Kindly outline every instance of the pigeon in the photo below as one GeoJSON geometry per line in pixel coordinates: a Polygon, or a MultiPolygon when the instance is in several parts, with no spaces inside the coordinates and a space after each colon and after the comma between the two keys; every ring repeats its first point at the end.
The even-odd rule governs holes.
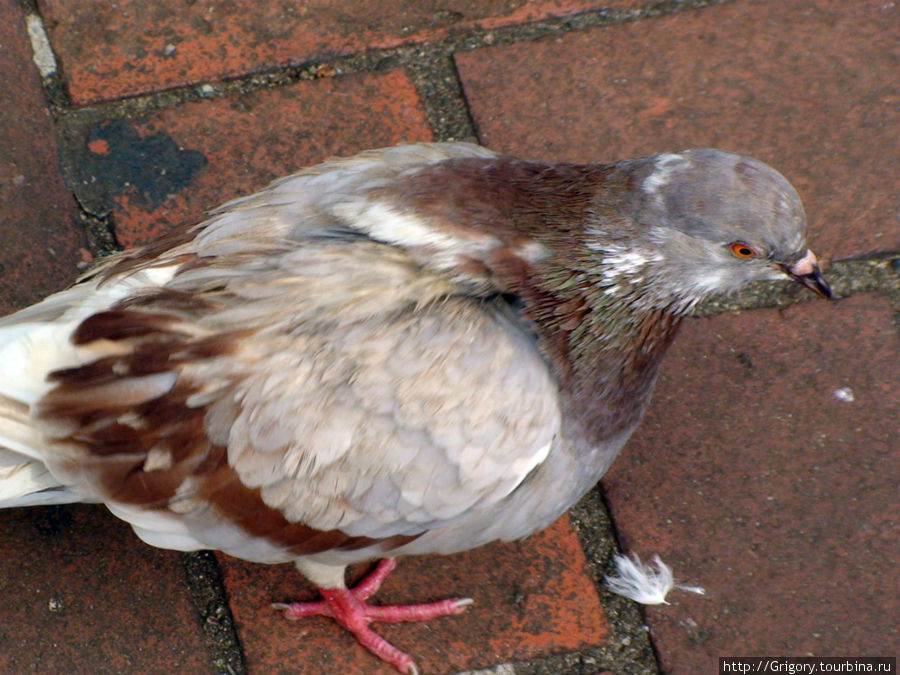
{"type": "Polygon", "coordinates": [[[804,209],[796,192],[781,174],[755,159],[715,149],[691,149],[602,164],[555,164],[520,160],[468,143],[424,143],[380,149],[326,161],[220,207],[200,224],[140,248],[109,256],[69,288],[0,321],[0,506],[101,501],[150,545],[177,550],[215,549],[257,563],[291,563],[321,591],[321,601],[276,605],[287,617],[330,616],[376,656],[403,673],[418,673],[414,659],[376,634],[372,622],[417,621],[461,613],[472,600],[453,599],[411,606],[380,606],[367,602],[401,556],[462,551],[495,541],[517,540],[547,526],[597,483],[634,430],[648,403],[658,367],[681,322],[702,301],[764,279],[792,279],[825,298],[832,294],[806,241],[804,209]],[[350,589],[343,578],[347,565],[378,560],[373,572],[350,589]]]}

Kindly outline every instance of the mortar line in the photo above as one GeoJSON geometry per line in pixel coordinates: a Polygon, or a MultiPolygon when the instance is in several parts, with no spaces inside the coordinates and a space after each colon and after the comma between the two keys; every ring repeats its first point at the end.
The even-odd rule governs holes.
{"type": "Polygon", "coordinates": [[[425,110],[427,120],[436,141],[462,141],[479,142],[476,126],[466,99],[462,82],[451,54],[440,51],[422,55],[422,60],[408,66],[420,100],[425,110]]]}
{"type": "Polygon", "coordinates": [[[231,611],[218,562],[213,552],[208,550],[181,553],[181,559],[190,591],[191,601],[199,616],[206,643],[208,655],[216,675],[246,675],[247,669],[240,641],[231,611]]]}

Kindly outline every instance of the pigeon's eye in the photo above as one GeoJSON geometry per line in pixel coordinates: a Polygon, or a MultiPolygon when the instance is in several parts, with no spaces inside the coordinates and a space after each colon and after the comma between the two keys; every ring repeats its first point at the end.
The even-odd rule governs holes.
{"type": "Polygon", "coordinates": [[[730,245],[730,250],[737,258],[751,258],[756,257],[760,254],[752,247],[744,242],[735,242],[730,245]]]}

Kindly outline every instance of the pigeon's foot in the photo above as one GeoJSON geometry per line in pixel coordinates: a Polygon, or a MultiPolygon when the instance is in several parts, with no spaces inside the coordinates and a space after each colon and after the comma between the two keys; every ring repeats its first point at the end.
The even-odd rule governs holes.
{"type": "Polygon", "coordinates": [[[421,621],[443,616],[458,614],[464,611],[473,601],[469,598],[444,600],[432,603],[400,606],[393,605],[377,606],[366,604],[366,599],[375,593],[396,564],[392,559],[380,560],[375,569],[352,589],[319,589],[323,600],[314,602],[290,603],[278,603],[271,606],[282,611],[286,617],[293,620],[309,616],[329,616],[353,634],[362,645],[376,656],[406,675],[416,675],[418,671],[412,658],[392,645],[369,628],[370,622],[404,622],[421,621]]]}

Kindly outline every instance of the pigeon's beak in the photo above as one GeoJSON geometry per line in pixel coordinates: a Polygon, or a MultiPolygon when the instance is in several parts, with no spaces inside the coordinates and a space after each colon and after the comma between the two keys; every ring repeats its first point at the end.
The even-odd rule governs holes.
{"type": "Polygon", "coordinates": [[[828,284],[824,279],[821,274],[816,256],[811,250],[807,250],[806,255],[792,265],[786,265],[782,266],[783,271],[794,280],[824,298],[829,299],[833,298],[832,292],[828,284]]]}

